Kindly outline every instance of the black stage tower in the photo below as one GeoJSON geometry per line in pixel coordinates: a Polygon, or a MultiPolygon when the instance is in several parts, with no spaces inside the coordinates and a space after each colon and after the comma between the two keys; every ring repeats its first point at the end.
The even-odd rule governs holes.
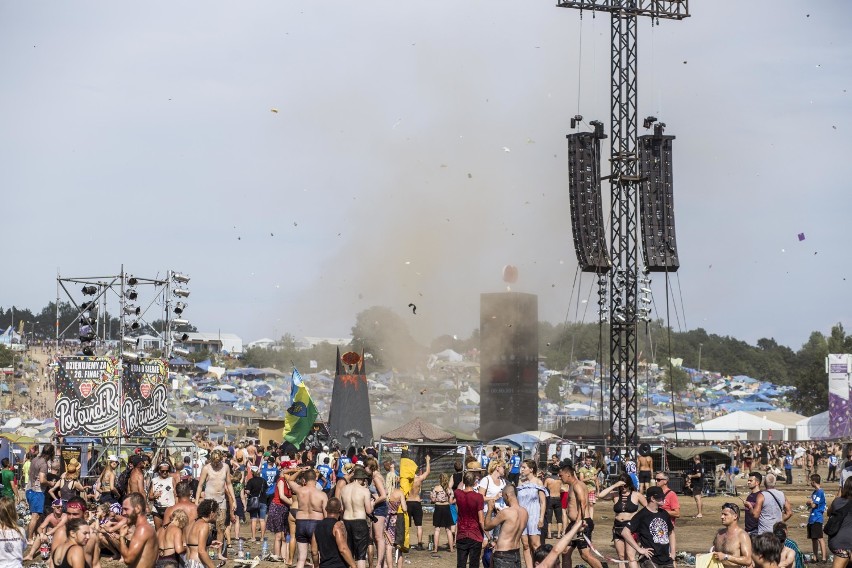
{"type": "Polygon", "coordinates": [[[638,443],[637,416],[638,337],[637,288],[638,284],[637,199],[640,186],[638,144],[637,20],[641,16],[659,19],[681,20],[689,16],[687,0],[562,0],[557,3],[558,7],[609,13],[611,18],[611,242],[610,313],[612,317],[610,328],[610,404],[611,447],[635,450],[638,443]]]}

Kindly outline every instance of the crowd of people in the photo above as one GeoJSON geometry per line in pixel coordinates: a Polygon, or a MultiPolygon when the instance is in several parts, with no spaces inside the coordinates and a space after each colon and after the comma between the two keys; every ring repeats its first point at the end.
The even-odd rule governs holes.
{"type": "MultiPolygon", "coordinates": [[[[591,568],[617,563],[645,568],[674,566],[681,504],[666,472],[656,470],[648,456],[613,456],[609,464],[591,452],[565,459],[555,454],[543,467],[517,452],[500,448],[468,454],[430,484],[433,463],[428,453],[414,471],[403,471],[398,457],[385,457],[380,464],[375,448],[298,448],[272,443],[264,447],[250,440],[226,446],[206,442],[207,460],[201,467],[182,455],[134,453],[124,465],[117,455],[107,455],[97,476],[84,483],[77,460],[60,463],[51,444],[30,450],[18,474],[3,460],[0,477],[0,567],[22,565],[22,561],[43,558],[54,568],[98,568],[102,558],[113,558],[133,567],[219,567],[230,559],[256,558],[286,563],[297,568],[402,568],[406,554],[418,551],[455,553],[458,568],[572,565],[572,556],[591,568]],[[593,543],[596,507],[613,520],[605,530],[616,555],[608,558],[593,543]],[[424,503],[433,507],[431,527],[424,527],[424,503]]],[[[802,568],[802,554],[787,533],[792,507],[770,462],[755,457],[745,475],[746,495],[721,506],[721,527],[708,542],[714,559],[725,567],[802,568]]],[[[818,469],[834,454],[816,455],[807,448],[798,467],[807,472],[811,490],[807,531],[815,562],[833,561],[833,568],[846,568],[852,548],[852,475],[842,476],[849,463],[836,463],[833,472],[843,483],[840,495],[828,504],[818,469]]],[[[693,487],[703,487],[704,466],[697,455],[685,475],[693,487]]],[[[746,466],[746,455],[735,456],[730,467],[746,466]]],[[[700,492],[696,491],[696,516],[704,516],[700,492]]]]}

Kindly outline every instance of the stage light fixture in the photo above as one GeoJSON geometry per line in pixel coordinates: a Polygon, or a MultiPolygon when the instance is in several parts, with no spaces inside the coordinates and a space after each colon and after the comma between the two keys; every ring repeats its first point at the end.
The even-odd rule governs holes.
{"type": "Polygon", "coordinates": [[[133,316],[137,316],[141,315],[141,308],[136,306],[130,305],[126,305],[123,309],[124,314],[133,316]]]}
{"type": "Polygon", "coordinates": [[[652,303],[652,300],[650,298],[646,297],[642,297],[641,296],[640,301],[646,304],[648,304],[652,303]]]}
{"type": "Polygon", "coordinates": [[[583,119],[582,115],[576,114],[578,115],[576,115],[570,119],[570,126],[572,129],[576,128],[578,123],[582,121],[583,119]]]}
{"type": "Polygon", "coordinates": [[[126,352],[122,354],[124,358],[133,361],[135,361],[139,359],[139,354],[134,352],[126,352]]]}
{"type": "Polygon", "coordinates": [[[179,288],[173,290],[173,294],[177,297],[185,298],[189,297],[190,293],[190,291],[185,289],[179,288]]]}
{"type": "Polygon", "coordinates": [[[83,346],[81,351],[84,356],[94,356],[94,348],[90,345],[86,345],[84,346],[83,346]]]}
{"type": "Polygon", "coordinates": [[[185,342],[189,339],[189,335],[186,333],[176,333],[173,335],[173,339],[178,342],[185,342]]]}
{"type": "Polygon", "coordinates": [[[647,116],[643,121],[643,126],[645,129],[649,129],[657,120],[657,118],[652,116],[647,116]]]}
{"type": "Polygon", "coordinates": [[[640,290],[641,293],[646,294],[651,294],[652,292],[652,290],[646,287],[641,287],[640,290]]]}
{"type": "Polygon", "coordinates": [[[138,280],[136,277],[132,276],[130,276],[127,281],[127,284],[130,286],[135,286],[138,284],[138,280]]]}
{"type": "Polygon", "coordinates": [[[86,285],[88,286],[83,286],[81,290],[84,296],[85,295],[94,295],[96,294],[98,289],[97,286],[91,285],[86,285]]]}
{"type": "Polygon", "coordinates": [[[129,325],[130,329],[135,330],[137,330],[141,328],[141,325],[139,321],[134,321],[129,325]]]}
{"type": "Polygon", "coordinates": [[[181,273],[174,272],[172,276],[173,281],[180,284],[185,284],[189,282],[190,281],[190,277],[181,273]]]}
{"type": "Polygon", "coordinates": [[[138,293],[136,289],[131,288],[127,290],[126,289],[125,294],[126,298],[132,301],[135,301],[138,297],[138,293]]]}
{"type": "Polygon", "coordinates": [[[176,355],[185,356],[189,354],[189,350],[182,348],[176,347],[172,349],[172,353],[176,355]]]}
{"type": "Polygon", "coordinates": [[[623,316],[619,314],[615,314],[613,317],[614,320],[620,323],[625,323],[626,320],[625,320],[624,316],[623,316]]]}
{"type": "Polygon", "coordinates": [[[177,315],[181,315],[183,311],[187,308],[187,304],[183,302],[177,302],[173,310],[173,312],[177,315]]]}
{"type": "Polygon", "coordinates": [[[190,324],[189,320],[183,319],[173,319],[172,322],[175,326],[185,326],[190,324]]]}
{"type": "Polygon", "coordinates": [[[138,339],[134,337],[128,337],[126,336],[122,338],[122,342],[127,345],[130,345],[135,347],[138,343],[138,339]]]}

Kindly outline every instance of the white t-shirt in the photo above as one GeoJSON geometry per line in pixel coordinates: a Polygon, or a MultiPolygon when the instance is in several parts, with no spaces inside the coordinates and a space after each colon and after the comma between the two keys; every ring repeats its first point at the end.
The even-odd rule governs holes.
{"type": "MultiPolygon", "coordinates": [[[[495,504],[495,509],[499,510],[505,507],[505,504],[502,499],[501,494],[506,485],[505,480],[500,480],[499,484],[494,482],[490,475],[487,475],[483,478],[482,478],[476,488],[477,492],[481,489],[485,490],[484,498],[487,500],[490,498],[498,498],[495,504]]],[[[483,510],[483,511],[487,511],[487,502],[483,510]]]]}
{"type": "Polygon", "coordinates": [[[26,540],[25,536],[20,529],[0,529],[0,568],[20,568],[22,564],[26,540]]]}

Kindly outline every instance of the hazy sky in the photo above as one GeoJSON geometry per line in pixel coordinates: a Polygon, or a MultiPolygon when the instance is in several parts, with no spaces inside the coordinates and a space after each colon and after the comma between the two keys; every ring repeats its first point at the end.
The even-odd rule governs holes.
{"type": "MultiPolygon", "coordinates": [[[[0,284],[0,304],[39,308],[55,297],[57,268],[64,277],[115,274],[123,263],[130,273],[151,277],[173,268],[192,276],[187,317],[203,331],[235,332],[247,341],[288,331],[298,335],[347,336],[358,312],[372,305],[388,305],[405,316],[415,336],[467,335],[478,326],[479,293],[506,289],[500,274],[505,263],[519,266],[520,279],[512,289],[539,294],[540,318],[554,322],[585,317],[569,306],[576,266],[570,227],[565,135],[573,114],[609,122],[609,17],[556,8],[552,2],[440,0],[424,4],[408,2],[5,2],[0,9],[0,180],[6,268],[0,284]]],[[[675,139],[675,204],[681,271],[671,281],[679,306],[682,292],[686,326],[752,341],[767,335],[797,349],[814,329],[827,332],[835,321],[852,325],[849,215],[852,144],[852,4],[845,0],[817,2],[693,0],[687,21],[639,24],[639,113],[659,116],[675,139]]],[[[664,280],[657,275],[653,284],[658,309],[665,310],[664,280]]],[[[593,277],[583,277],[580,293],[586,299],[593,277]]]]}

